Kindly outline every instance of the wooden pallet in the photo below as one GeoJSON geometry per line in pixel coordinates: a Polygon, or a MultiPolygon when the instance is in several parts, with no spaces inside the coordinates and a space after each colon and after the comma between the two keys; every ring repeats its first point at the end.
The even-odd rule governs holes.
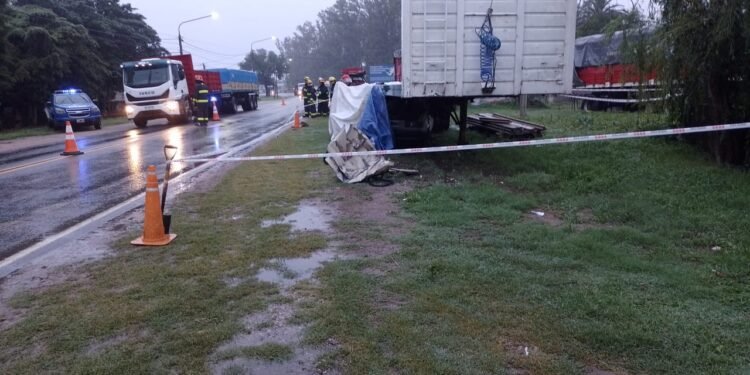
{"type": "Polygon", "coordinates": [[[488,133],[492,133],[509,138],[522,138],[526,139],[531,138],[541,137],[546,129],[544,126],[493,113],[481,113],[468,116],[467,126],[471,129],[488,133]]]}

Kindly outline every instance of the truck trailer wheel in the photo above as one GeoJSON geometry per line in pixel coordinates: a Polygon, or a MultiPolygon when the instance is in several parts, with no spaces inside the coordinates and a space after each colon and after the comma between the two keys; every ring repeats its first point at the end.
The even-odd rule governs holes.
{"type": "Polygon", "coordinates": [[[241,104],[243,111],[247,112],[253,109],[251,96],[250,98],[249,96],[243,100],[241,104]]]}
{"type": "Polygon", "coordinates": [[[143,119],[133,119],[134,123],[137,128],[145,128],[147,125],[147,120],[143,119]]]}
{"type": "Polygon", "coordinates": [[[225,107],[226,112],[230,114],[235,114],[237,111],[237,104],[236,99],[233,95],[225,107]]]}

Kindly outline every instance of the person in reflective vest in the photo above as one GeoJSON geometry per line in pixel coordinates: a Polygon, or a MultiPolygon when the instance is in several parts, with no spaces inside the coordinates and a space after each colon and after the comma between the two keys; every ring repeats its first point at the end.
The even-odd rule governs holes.
{"type": "Polygon", "coordinates": [[[194,99],[195,108],[196,112],[196,121],[198,126],[207,126],[209,118],[211,112],[209,98],[209,89],[202,80],[196,80],[196,96],[194,99]]]}
{"type": "Polygon", "coordinates": [[[316,96],[316,91],[313,85],[312,81],[309,77],[305,77],[305,85],[303,88],[304,111],[304,117],[312,117],[316,115],[316,102],[315,104],[316,96]]]}
{"type": "Polygon", "coordinates": [[[322,116],[327,116],[329,113],[329,89],[325,84],[325,80],[321,77],[319,78],[318,97],[318,113],[322,116]]]}

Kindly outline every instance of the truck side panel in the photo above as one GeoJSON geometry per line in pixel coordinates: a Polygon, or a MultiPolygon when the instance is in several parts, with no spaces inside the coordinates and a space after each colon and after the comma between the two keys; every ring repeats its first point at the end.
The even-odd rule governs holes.
{"type": "Polygon", "coordinates": [[[191,55],[187,54],[181,55],[168,56],[164,58],[180,61],[183,65],[185,71],[188,88],[189,93],[191,97],[195,97],[196,92],[195,85],[195,71],[191,55]]]}
{"type": "Polygon", "coordinates": [[[576,6],[576,0],[455,0],[402,0],[402,47],[403,97],[449,96],[461,97],[504,96],[523,94],[541,94],[570,92],[572,85],[576,6]],[[495,35],[502,41],[502,48],[496,52],[495,91],[487,95],[482,93],[483,82],[480,77],[480,40],[475,31],[482,25],[491,2],[493,9],[492,21],[495,35]]]}
{"type": "Polygon", "coordinates": [[[217,69],[215,70],[211,70],[219,73],[221,77],[222,89],[224,91],[235,91],[258,92],[258,83],[257,74],[254,72],[235,69],[217,69]]]}
{"type": "Polygon", "coordinates": [[[201,70],[197,70],[195,73],[195,78],[203,80],[208,87],[211,94],[216,94],[221,93],[222,89],[221,77],[220,77],[219,73],[208,71],[201,70]]]}

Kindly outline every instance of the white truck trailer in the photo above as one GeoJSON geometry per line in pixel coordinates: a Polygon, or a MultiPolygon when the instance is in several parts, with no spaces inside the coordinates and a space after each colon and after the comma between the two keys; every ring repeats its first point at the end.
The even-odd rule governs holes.
{"type": "Polygon", "coordinates": [[[459,142],[464,142],[468,101],[477,98],[511,96],[534,94],[559,94],[571,92],[573,75],[577,0],[402,0],[401,49],[395,60],[401,83],[388,84],[387,99],[394,132],[397,138],[425,135],[448,129],[452,116],[461,129],[459,142]],[[457,106],[460,114],[454,113],[457,106]]]}

